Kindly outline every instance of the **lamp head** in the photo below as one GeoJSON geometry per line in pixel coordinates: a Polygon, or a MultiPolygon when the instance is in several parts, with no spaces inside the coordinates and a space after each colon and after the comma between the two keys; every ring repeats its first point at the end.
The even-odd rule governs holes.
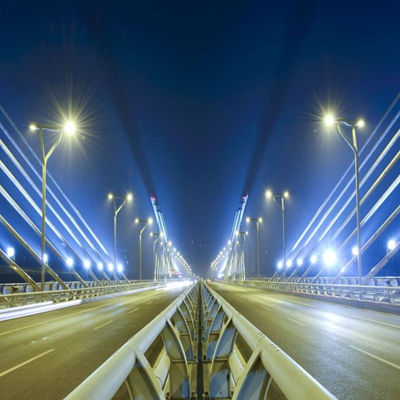
{"type": "Polygon", "coordinates": [[[113,194],[111,193],[108,194],[108,199],[110,199],[110,200],[114,198],[113,194]]]}
{"type": "Polygon", "coordinates": [[[36,131],[38,129],[36,125],[37,124],[32,123],[29,127],[30,131],[36,131]]]}
{"type": "Polygon", "coordinates": [[[331,115],[327,115],[325,118],[325,124],[329,126],[331,126],[336,122],[334,117],[331,115]]]}
{"type": "Polygon", "coordinates": [[[268,198],[272,198],[272,194],[273,195],[271,190],[267,190],[266,193],[266,197],[268,198]]]}
{"type": "Polygon", "coordinates": [[[75,133],[76,129],[75,123],[71,122],[73,121],[69,121],[65,123],[64,128],[64,132],[68,134],[69,135],[73,135],[75,133]]]}
{"type": "Polygon", "coordinates": [[[128,193],[128,195],[126,197],[128,201],[131,201],[133,199],[133,195],[130,193],[128,193]]]}

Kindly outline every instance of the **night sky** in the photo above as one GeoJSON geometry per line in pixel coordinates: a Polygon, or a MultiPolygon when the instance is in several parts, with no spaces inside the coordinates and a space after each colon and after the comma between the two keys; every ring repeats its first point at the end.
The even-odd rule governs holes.
{"type": "MultiPolygon", "coordinates": [[[[235,214],[242,196],[250,194],[245,216],[262,217],[261,240],[262,276],[271,276],[282,253],[280,215],[276,205],[266,202],[265,189],[291,192],[287,205],[287,250],[291,249],[311,219],[353,160],[352,152],[336,132],[328,133],[322,121],[325,111],[332,110],[347,119],[365,118],[366,126],[358,132],[359,146],[363,145],[400,90],[400,6],[398,1],[287,1],[283,2],[257,1],[138,1],[15,1],[1,7],[0,18],[0,103],[38,155],[40,142],[28,129],[31,121],[55,123],[66,116],[77,118],[79,137],[61,144],[49,162],[49,171],[112,254],[112,211],[106,195],[110,191],[118,194],[133,193],[135,201],[120,212],[118,229],[119,248],[131,253],[131,277],[136,275],[138,229],[133,220],[153,216],[149,196],[155,194],[162,210],[170,238],[197,274],[208,277],[210,264],[229,239],[235,214]]],[[[398,217],[389,227],[365,264],[365,273],[381,258],[388,238],[400,234],[398,217]]],[[[399,189],[390,198],[376,223],[364,227],[364,241],[399,204],[399,189]]],[[[248,249],[249,276],[255,275],[255,232],[243,221],[242,230],[249,230],[248,249]]],[[[399,257],[390,263],[389,273],[400,273],[399,257]]],[[[2,227],[0,244],[4,247],[11,238],[2,227]]],[[[146,236],[146,262],[150,263],[151,239],[146,236]]],[[[14,218],[11,210],[1,202],[4,214],[14,218]]],[[[398,164],[391,176],[399,174],[398,164]]],[[[151,278],[150,267],[144,277],[151,278]]]]}

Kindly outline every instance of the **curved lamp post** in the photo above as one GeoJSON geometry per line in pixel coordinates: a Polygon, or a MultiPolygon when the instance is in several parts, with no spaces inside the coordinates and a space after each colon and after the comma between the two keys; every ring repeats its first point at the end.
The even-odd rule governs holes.
{"type": "Polygon", "coordinates": [[[131,201],[133,197],[131,193],[128,193],[128,194],[124,196],[120,195],[113,195],[112,193],[108,193],[108,198],[109,200],[113,200],[114,208],[114,257],[113,261],[114,263],[114,267],[113,271],[114,277],[116,277],[115,272],[116,267],[117,269],[116,252],[116,246],[117,238],[116,240],[117,232],[117,216],[118,214],[126,203],[127,201],[131,201]],[[117,209],[117,199],[122,201],[121,202],[121,203],[117,209]]]}
{"type": "Polygon", "coordinates": [[[362,281],[362,271],[361,248],[361,238],[360,227],[361,223],[360,216],[360,206],[359,183],[359,169],[358,150],[356,132],[356,126],[360,127],[364,126],[364,120],[354,121],[348,121],[344,119],[336,119],[332,116],[328,116],[324,119],[327,125],[331,125],[335,124],[340,134],[352,150],[354,154],[355,173],[356,195],[356,207],[357,229],[357,248],[358,270],[358,284],[361,285],[362,281]],[[352,135],[352,141],[345,135],[340,125],[351,127],[352,135]]]}
{"type": "Polygon", "coordinates": [[[72,122],[67,122],[64,127],[45,124],[32,123],[30,126],[30,131],[39,131],[41,151],[42,169],[42,218],[41,241],[41,290],[44,291],[45,287],[45,281],[46,263],[44,259],[45,251],[45,233],[46,225],[45,227],[46,217],[46,187],[47,165],[48,160],[62,139],[64,133],[71,135],[75,133],[75,124],[72,122]],[[43,131],[49,131],[58,133],[57,139],[46,154],[44,143],[43,131]]]}
{"type": "Polygon", "coordinates": [[[142,279],[142,235],[147,226],[152,224],[152,222],[153,222],[151,218],[147,219],[138,219],[138,217],[135,221],[139,226],[140,228],[140,224],[143,223],[144,225],[142,229],[140,229],[139,234],[139,280],[141,283],[142,279]]]}
{"type": "Polygon", "coordinates": [[[285,203],[284,199],[289,197],[289,193],[286,191],[282,193],[274,193],[270,190],[267,190],[266,194],[267,198],[271,198],[281,211],[282,215],[282,226],[283,248],[283,265],[285,269],[287,267],[286,262],[286,248],[285,227],[285,203]]]}

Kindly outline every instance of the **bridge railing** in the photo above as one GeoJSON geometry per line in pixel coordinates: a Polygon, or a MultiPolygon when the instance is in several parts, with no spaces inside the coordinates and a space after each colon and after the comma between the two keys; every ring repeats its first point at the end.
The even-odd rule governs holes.
{"type": "Polygon", "coordinates": [[[232,399],[239,400],[274,398],[273,391],[278,398],[302,400],[310,400],[335,399],[335,397],[245,318],[210,287],[205,285],[202,291],[205,307],[204,324],[206,328],[204,339],[206,343],[206,352],[205,359],[209,366],[209,383],[208,390],[210,399],[232,399]],[[236,344],[239,335],[251,351],[247,361],[243,357],[240,346],[236,344]]]}
{"type": "Polygon", "coordinates": [[[110,400],[118,391],[118,396],[122,395],[130,399],[188,399],[192,397],[191,377],[193,365],[197,364],[194,354],[193,342],[195,338],[195,333],[198,285],[191,285],[184,293],[116,352],[101,366],[71,393],[65,399],[70,400],[110,400]],[[161,335],[164,346],[155,363],[148,359],[146,352],[161,335]]]}
{"type": "Polygon", "coordinates": [[[50,288],[54,290],[49,290],[42,292],[26,291],[22,291],[27,288],[26,286],[21,288],[19,284],[12,286],[7,286],[6,294],[0,295],[0,308],[4,308],[20,306],[51,301],[55,303],[66,302],[74,300],[80,300],[94,297],[105,296],[120,293],[129,292],[133,290],[137,290],[162,285],[161,283],[156,283],[152,281],[139,281],[128,284],[104,286],[97,286],[81,288],[80,287],[74,288],[74,285],[71,285],[71,289],[67,290],[55,290],[58,286],[58,282],[50,288]]]}
{"type": "Polygon", "coordinates": [[[71,393],[65,400],[110,400],[116,395],[131,399],[197,399],[199,388],[197,378],[203,376],[202,388],[206,389],[199,395],[204,399],[233,399],[248,400],[265,398],[278,388],[280,398],[303,400],[315,400],[336,399],[303,369],[209,287],[201,283],[199,296],[199,286],[191,287],[150,323],[132,338],[71,393]],[[151,364],[144,354],[161,334],[164,347],[155,363],[151,364]],[[253,353],[246,362],[236,342],[238,333],[253,353]],[[194,355],[194,343],[197,339],[200,348],[204,348],[204,357],[196,359],[194,355]],[[199,336],[194,335],[198,328],[199,336]]]}
{"type": "MultiPolygon", "coordinates": [[[[274,290],[319,295],[330,297],[356,299],[364,301],[370,301],[379,303],[398,304],[400,305],[400,287],[398,286],[387,285],[383,286],[340,284],[321,283],[303,282],[289,282],[270,280],[254,280],[244,281],[239,283],[248,284],[274,290]]],[[[387,282],[396,284],[398,280],[394,281],[386,280],[387,282]]],[[[240,281],[231,281],[238,283],[240,281]]]]}

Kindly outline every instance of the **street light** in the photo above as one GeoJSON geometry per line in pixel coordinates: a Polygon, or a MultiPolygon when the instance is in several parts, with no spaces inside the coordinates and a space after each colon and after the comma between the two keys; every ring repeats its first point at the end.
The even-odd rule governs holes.
{"type": "Polygon", "coordinates": [[[361,241],[360,224],[361,226],[360,217],[360,206],[359,183],[359,169],[358,150],[356,132],[356,126],[360,127],[364,126],[364,120],[354,121],[349,121],[342,119],[336,119],[332,116],[328,116],[324,119],[327,125],[331,125],[335,124],[340,134],[352,150],[354,154],[355,173],[356,195],[356,207],[357,229],[357,247],[358,269],[358,284],[361,285],[362,279],[361,241]],[[345,125],[351,127],[352,135],[352,141],[345,135],[341,128],[341,125],[345,125]]]}
{"type": "Polygon", "coordinates": [[[75,124],[69,120],[64,126],[64,127],[45,124],[36,124],[34,123],[30,125],[30,131],[39,131],[41,151],[42,169],[42,219],[41,242],[41,290],[44,291],[45,281],[46,263],[44,259],[45,249],[45,231],[46,209],[46,187],[47,165],[48,160],[55,149],[62,139],[64,133],[71,135],[75,133],[75,124]],[[44,130],[58,133],[58,137],[48,152],[46,153],[44,144],[43,131],[44,130]]]}
{"type": "Polygon", "coordinates": [[[286,249],[285,228],[285,204],[284,200],[289,197],[289,193],[286,191],[282,193],[274,193],[270,190],[267,190],[266,193],[267,198],[272,198],[274,202],[279,208],[281,210],[282,216],[282,225],[283,247],[283,264],[286,268],[286,249]]]}
{"type": "Polygon", "coordinates": [[[117,220],[117,216],[119,212],[123,207],[126,203],[126,201],[131,201],[133,197],[131,193],[128,193],[128,194],[124,196],[120,195],[113,195],[112,193],[108,193],[108,199],[113,200],[114,208],[114,265],[116,268],[116,246],[117,220]],[[116,203],[117,199],[121,200],[122,202],[118,208],[117,209],[116,203]]]}
{"type": "Polygon", "coordinates": [[[251,226],[256,230],[257,234],[257,256],[258,274],[258,278],[260,278],[260,248],[259,237],[260,225],[258,225],[262,222],[262,218],[253,218],[247,217],[246,220],[249,223],[251,223],[251,226]]]}
{"type": "Polygon", "coordinates": [[[139,231],[139,279],[140,283],[142,279],[142,234],[147,227],[147,226],[152,224],[152,222],[153,222],[151,218],[147,219],[138,219],[138,217],[135,221],[136,223],[140,225],[142,223],[144,224],[143,228],[139,231]]]}

